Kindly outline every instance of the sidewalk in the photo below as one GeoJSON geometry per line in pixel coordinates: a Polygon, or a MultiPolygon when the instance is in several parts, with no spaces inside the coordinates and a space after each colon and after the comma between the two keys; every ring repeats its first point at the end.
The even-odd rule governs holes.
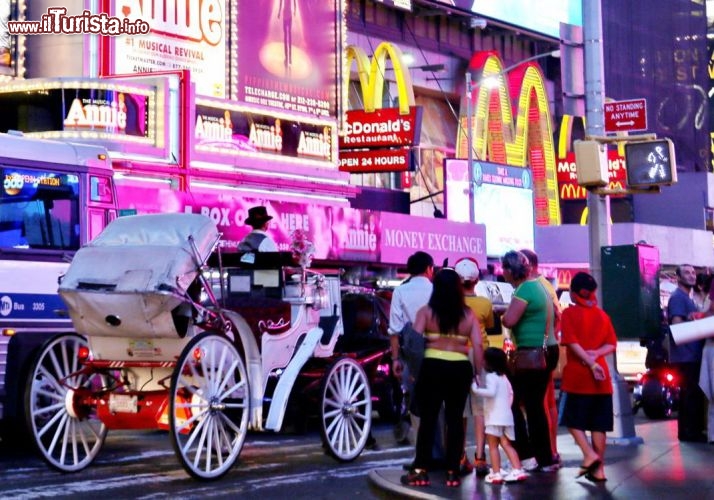
{"type": "Polygon", "coordinates": [[[474,474],[464,477],[460,488],[446,488],[445,483],[445,474],[441,472],[430,474],[431,486],[420,488],[401,486],[400,477],[404,472],[398,468],[374,469],[369,474],[369,480],[374,490],[383,498],[511,499],[562,499],[567,500],[599,498],[608,499],[656,499],[661,500],[684,499],[714,499],[714,445],[694,443],[680,443],[677,439],[677,419],[657,421],[638,419],[636,423],[636,435],[644,440],[643,444],[618,445],[608,442],[605,471],[608,479],[606,483],[596,485],[583,478],[575,479],[582,458],[579,450],[566,430],[561,427],[558,438],[558,448],[563,461],[563,468],[553,473],[534,473],[523,483],[499,485],[489,485],[482,479],[477,480],[474,474]]]}

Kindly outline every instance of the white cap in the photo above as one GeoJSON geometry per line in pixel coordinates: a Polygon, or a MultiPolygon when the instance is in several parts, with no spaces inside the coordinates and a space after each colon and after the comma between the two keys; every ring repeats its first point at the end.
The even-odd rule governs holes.
{"type": "Polygon", "coordinates": [[[457,274],[465,281],[474,281],[478,280],[480,275],[478,263],[475,259],[469,257],[465,257],[456,262],[454,269],[457,274]]]}

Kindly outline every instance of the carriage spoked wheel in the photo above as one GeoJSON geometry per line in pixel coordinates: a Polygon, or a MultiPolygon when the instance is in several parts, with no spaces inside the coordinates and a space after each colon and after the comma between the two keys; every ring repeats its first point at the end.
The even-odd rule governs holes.
{"type": "Polygon", "coordinates": [[[78,358],[78,349],[89,346],[85,339],[75,334],[64,334],[54,338],[44,345],[35,361],[29,374],[25,390],[25,416],[36,447],[49,465],[63,472],[72,472],[82,470],[92,462],[101,448],[107,433],[105,425],[96,417],[96,405],[92,404],[91,392],[105,388],[105,375],[98,373],[82,373],[78,358]]]}
{"type": "Polygon", "coordinates": [[[247,431],[250,408],[250,393],[245,364],[233,343],[224,336],[210,332],[204,332],[190,341],[181,354],[171,380],[169,408],[170,432],[174,449],[183,468],[193,477],[206,480],[218,478],[225,474],[237,459],[243,446],[247,431]]]}
{"type": "Polygon", "coordinates": [[[359,363],[350,358],[344,357],[334,362],[327,371],[323,381],[321,407],[321,432],[323,443],[330,455],[343,462],[351,461],[358,457],[364,448],[370,435],[372,406],[369,382],[365,372],[359,363]]]}

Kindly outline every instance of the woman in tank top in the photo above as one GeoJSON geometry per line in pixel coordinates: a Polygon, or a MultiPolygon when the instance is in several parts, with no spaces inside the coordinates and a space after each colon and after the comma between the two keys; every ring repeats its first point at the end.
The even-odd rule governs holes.
{"type": "Polygon", "coordinates": [[[473,376],[473,366],[480,372],[482,361],[481,333],[478,320],[466,305],[460,277],[453,269],[446,268],[439,271],[433,278],[433,291],[428,304],[418,311],[414,325],[415,330],[424,334],[427,339],[423,362],[417,378],[415,391],[421,419],[417,439],[415,460],[412,469],[401,478],[403,484],[414,486],[425,486],[429,484],[427,471],[431,463],[431,456],[439,411],[443,403],[447,430],[446,447],[447,486],[460,486],[459,465],[464,443],[463,411],[473,376]],[[470,352],[473,359],[469,360],[470,352]]]}

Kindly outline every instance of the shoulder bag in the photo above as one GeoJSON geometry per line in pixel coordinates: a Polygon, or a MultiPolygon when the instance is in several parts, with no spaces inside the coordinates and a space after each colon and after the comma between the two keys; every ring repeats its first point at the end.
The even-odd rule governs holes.
{"type": "Polygon", "coordinates": [[[411,322],[407,322],[400,333],[401,347],[401,354],[411,374],[416,377],[419,371],[423,359],[426,346],[426,340],[425,336],[415,330],[412,326],[411,322]]]}
{"type": "Polygon", "coordinates": [[[518,348],[511,351],[508,356],[508,363],[510,370],[513,375],[545,370],[547,366],[547,341],[550,325],[553,305],[548,294],[543,285],[539,283],[546,294],[548,301],[546,323],[543,341],[543,345],[539,347],[527,348],[518,348]]]}

